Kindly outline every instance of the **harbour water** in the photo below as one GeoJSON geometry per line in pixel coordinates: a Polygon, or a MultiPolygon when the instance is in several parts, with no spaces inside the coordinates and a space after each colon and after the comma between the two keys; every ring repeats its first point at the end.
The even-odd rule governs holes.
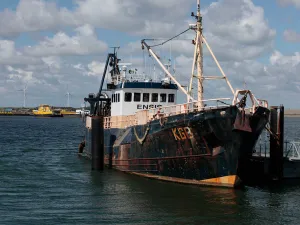
{"type": "MultiPolygon", "coordinates": [[[[78,146],[84,135],[83,125],[80,118],[46,118],[24,117],[0,117],[0,225],[17,225],[28,224],[32,225],[63,224],[190,224],[299,224],[300,218],[300,184],[295,184],[283,187],[272,188],[264,187],[246,187],[241,190],[235,190],[222,188],[200,187],[191,186],[162,182],[134,176],[111,170],[100,172],[91,171],[90,161],[77,156],[78,146]]],[[[286,118],[286,137],[290,140],[300,140],[300,118],[286,118]]]]}

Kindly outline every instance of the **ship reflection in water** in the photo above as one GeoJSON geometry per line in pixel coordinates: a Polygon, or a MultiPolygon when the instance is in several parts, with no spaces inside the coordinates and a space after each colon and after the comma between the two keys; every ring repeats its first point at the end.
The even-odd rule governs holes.
{"type": "MultiPolygon", "coordinates": [[[[300,186],[288,187],[290,188],[272,190],[265,188],[245,188],[237,190],[226,188],[203,187],[178,184],[148,179],[117,172],[113,170],[105,170],[99,177],[99,172],[91,172],[91,179],[92,186],[91,190],[93,194],[90,200],[96,205],[102,208],[104,207],[106,213],[110,215],[107,219],[128,218],[128,225],[136,222],[139,224],[225,224],[229,223],[234,224],[268,224],[282,221],[289,222],[296,221],[296,217],[289,217],[291,214],[296,212],[299,204],[294,198],[294,194],[300,186]],[[287,213],[285,209],[289,209],[287,213]]],[[[100,210],[97,215],[98,219],[102,219],[106,218],[100,210]]]]}

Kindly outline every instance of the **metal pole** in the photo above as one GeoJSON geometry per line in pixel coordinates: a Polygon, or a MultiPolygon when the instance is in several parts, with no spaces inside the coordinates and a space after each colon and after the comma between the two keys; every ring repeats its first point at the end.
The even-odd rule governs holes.
{"type": "Polygon", "coordinates": [[[92,170],[103,170],[104,168],[104,135],[103,120],[103,116],[94,116],[90,119],[92,119],[91,141],[92,165],[91,164],[92,170]]]}
{"type": "Polygon", "coordinates": [[[206,45],[209,51],[218,67],[220,71],[225,78],[228,85],[231,90],[232,93],[235,94],[234,90],[226,76],[218,61],[215,56],[209,45],[203,35],[202,34],[202,39],[206,45]]]}
{"type": "Polygon", "coordinates": [[[200,0],[197,0],[197,47],[197,56],[198,54],[197,61],[197,69],[198,87],[198,100],[199,104],[198,106],[199,108],[203,108],[203,101],[202,103],[203,97],[203,60],[202,41],[202,18],[200,12],[200,0]]]}
{"type": "Polygon", "coordinates": [[[145,45],[150,53],[158,63],[167,75],[172,79],[175,84],[177,84],[178,88],[185,94],[193,101],[194,100],[181,85],[170,73],[160,61],[156,55],[152,50],[145,42],[146,41],[142,40],[142,44],[145,45]]]}
{"type": "Polygon", "coordinates": [[[283,144],[284,114],[284,110],[283,106],[278,107],[276,106],[271,106],[270,109],[270,128],[271,130],[274,135],[270,135],[270,159],[269,176],[270,174],[272,180],[281,180],[283,176],[283,144]]]}
{"type": "MultiPolygon", "coordinates": [[[[194,55],[192,68],[192,72],[190,82],[188,89],[188,92],[191,96],[192,92],[192,83],[194,75],[195,66],[197,55],[197,48],[195,47],[194,51],[194,55]]],[[[198,36],[197,34],[196,41],[195,45],[197,46],[198,40],[198,36]]],[[[190,101],[189,97],[188,99],[188,103],[190,101]]]]}

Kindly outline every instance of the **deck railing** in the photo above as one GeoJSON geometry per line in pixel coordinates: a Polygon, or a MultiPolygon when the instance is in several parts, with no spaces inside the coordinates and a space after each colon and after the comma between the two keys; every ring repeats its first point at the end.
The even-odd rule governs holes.
{"type": "Polygon", "coordinates": [[[128,116],[120,116],[104,117],[104,127],[105,129],[112,128],[124,128],[138,124],[137,123],[136,116],[134,115],[130,115],[128,116]]]}
{"type": "MultiPolygon", "coordinates": [[[[214,106],[208,106],[200,107],[200,102],[195,101],[193,102],[186,103],[182,104],[179,104],[168,106],[161,107],[153,109],[149,109],[148,118],[150,121],[154,116],[159,115],[157,116],[162,115],[165,117],[181,114],[187,113],[200,111],[227,106],[229,105],[221,104],[217,104],[214,106]]],[[[213,101],[217,102],[226,100],[230,100],[230,98],[221,98],[217,99],[212,99],[204,100],[201,102],[206,102],[213,101]]]]}
{"type": "Polygon", "coordinates": [[[227,106],[237,104],[239,101],[238,95],[240,94],[244,95],[249,94],[252,103],[252,107],[246,107],[245,109],[247,113],[254,113],[255,107],[259,105],[264,107],[268,107],[268,102],[265,100],[257,100],[250,90],[237,90],[234,96],[234,98],[231,104],[224,103],[227,100],[231,100],[231,98],[221,98],[202,100],[202,103],[206,106],[201,106],[200,101],[195,101],[182,104],[178,104],[169,106],[165,106],[152,109],[143,110],[137,111],[134,115],[122,116],[113,116],[104,118],[104,128],[108,129],[109,128],[123,128],[135,125],[140,125],[145,124],[154,119],[157,119],[161,117],[166,117],[181,114],[186,114],[192,112],[198,112],[227,106]],[[207,105],[208,102],[214,102],[216,103],[212,106],[207,105]]]}
{"type": "MultiPolygon", "coordinates": [[[[293,161],[300,160],[300,142],[292,141],[284,141],[283,152],[283,156],[291,161],[293,161]]],[[[256,145],[254,151],[252,155],[255,157],[266,158],[270,157],[270,147],[269,142],[270,144],[269,136],[266,136],[264,141],[259,140],[259,141],[256,145]]]]}
{"type": "Polygon", "coordinates": [[[300,160],[300,142],[291,142],[286,152],[284,153],[286,153],[285,157],[289,158],[290,161],[300,160]]]}
{"type": "Polygon", "coordinates": [[[138,111],[134,115],[122,116],[118,116],[104,117],[104,129],[113,128],[124,128],[129,127],[135,125],[141,125],[145,124],[154,119],[157,119],[163,116],[164,117],[172,116],[173,115],[184,114],[192,112],[207,110],[226,106],[223,101],[231,99],[229,98],[219,98],[217,99],[213,99],[203,100],[203,102],[217,102],[215,106],[210,106],[200,107],[199,102],[191,102],[183,104],[179,104],[168,106],[161,107],[153,109],[143,110],[138,111]],[[219,100],[221,103],[219,104],[219,100]]]}

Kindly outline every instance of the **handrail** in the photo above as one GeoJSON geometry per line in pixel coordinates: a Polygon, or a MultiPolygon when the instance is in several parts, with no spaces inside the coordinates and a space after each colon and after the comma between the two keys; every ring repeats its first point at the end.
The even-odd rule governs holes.
{"type": "Polygon", "coordinates": [[[296,160],[300,160],[300,142],[293,142],[289,143],[291,144],[290,148],[287,154],[286,155],[289,159],[291,161],[296,160]]]}
{"type": "MultiPolygon", "coordinates": [[[[166,117],[181,114],[186,114],[192,112],[196,112],[225,107],[231,104],[226,105],[225,100],[232,100],[229,98],[217,98],[211,99],[202,100],[202,102],[213,102],[213,101],[222,103],[224,104],[219,104],[212,106],[206,106],[200,107],[199,101],[193,101],[185,103],[159,107],[157,108],[141,110],[137,111],[134,115],[118,116],[104,117],[104,129],[115,128],[124,128],[129,127],[135,125],[141,125],[146,124],[154,119],[158,119],[162,117],[166,117]]],[[[250,108],[245,108],[252,110],[255,104],[250,108]]]]}
{"type": "MultiPolygon", "coordinates": [[[[299,160],[300,162],[300,142],[292,141],[285,141],[284,149],[283,153],[283,157],[291,161],[299,160]]],[[[264,142],[261,143],[261,139],[260,142],[256,147],[257,150],[253,152],[253,156],[260,157],[266,157],[266,158],[270,157],[270,149],[268,144],[269,142],[268,137],[267,140],[265,138],[264,142]]]]}
{"type": "MultiPolygon", "coordinates": [[[[191,112],[195,112],[224,107],[229,105],[221,104],[215,106],[211,106],[199,107],[198,101],[194,101],[182,104],[178,104],[151,109],[142,110],[138,111],[133,115],[122,116],[118,116],[104,117],[104,129],[115,128],[126,128],[135,125],[139,125],[146,124],[153,119],[157,119],[161,117],[166,117],[174,115],[190,113],[191,112]]],[[[215,101],[230,100],[230,98],[218,98],[216,99],[208,99],[202,101],[204,102],[215,101]]]]}

